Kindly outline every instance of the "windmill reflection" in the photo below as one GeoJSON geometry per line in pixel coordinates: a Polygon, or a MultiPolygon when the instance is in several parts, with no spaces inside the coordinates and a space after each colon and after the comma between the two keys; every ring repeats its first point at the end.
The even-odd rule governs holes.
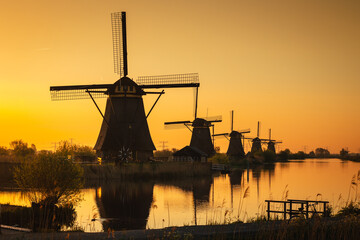
{"type": "Polygon", "coordinates": [[[96,202],[99,209],[100,215],[104,231],[110,228],[114,230],[131,229],[145,229],[152,201],[153,201],[153,188],[154,184],[151,182],[118,182],[115,184],[105,184],[101,186],[101,191],[97,190],[96,193],[96,202]]]}

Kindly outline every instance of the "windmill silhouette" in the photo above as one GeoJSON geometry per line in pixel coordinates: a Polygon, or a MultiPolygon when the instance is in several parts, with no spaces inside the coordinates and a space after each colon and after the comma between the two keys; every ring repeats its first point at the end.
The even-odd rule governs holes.
{"type": "Polygon", "coordinates": [[[182,121],[164,122],[165,126],[175,125],[180,126],[185,126],[192,134],[190,143],[190,147],[196,150],[199,150],[207,155],[208,158],[215,154],[214,143],[214,138],[211,137],[210,131],[210,127],[211,127],[214,135],[214,123],[218,122],[222,122],[222,117],[218,116],[203,118],[197,118],[197,111],[198,103],[197,105],[198,97],[198,90],[196,88],[194,119],[193,121],[188,120],[182,121]]]}
{"type": "Polygon", "coordinates": [[[120,75],[120,79],[112,84],[77,85],[65,86],[50,86],[51,100],[64,100],[85,99],[90,97],[101,115],[103,120],[98,138],[94,148],[97,152],[99,156],[106,160],[112,160],[119,162],[132,160],[145,161],[152,157],[155,149],[149,130],[147,119],[166,88],[197,88],[200,86],[198,73],[151,76],[138,77],[136,81],[134,81],[128,77],[127,48],[126,27],[126,12],[116,12],[111,14],[113,43],[114,68],[114,72],[120,75]],[[158,94],[158,97],[147,114],[145,112],[142,96],[147,94],[158,94]],[[94,98],[107,98],[105,113],[103,115],[94,98]],[[146,89],[164,89],[159,92],[143,91],[146,89]]]}
{"type": "Polygon", "coordinates": [[[275,153],[276,153],[275,145],[283,142],[281,141],[277,141],[273,139],[271,139],[271,129],[269,129],[269,139],[262,139],[262,142],[266,144],[267,144],[267,150],[271,151],[275,153]]]}
{"type": "Polygon", "coordinates": [[[262,144],[266,144],[267,146],[267,150],[274,151],[272,152],[276,153],[275,146],[275,144],[282,143],[282,141],[277,141],[273,139],[271,139],[271,129],[269,129],[269,138],[267,139],[261,138],[259,137],[260,133],[260,122],[258,121],[257,133],[257,137],[253,138],[244,138],[252,141],[251,153],[254,153],[259,151],[263,151],[262,148],[262,144]]]}
{"type": "Polygon", "coordinates": [[[236,131],[233,130],[233,125],[234,111],[231,111],[231,123],[230,132],[228,133],[215,134],[213,135],[214,137],[223,136],[227,139],[229,140],[229,144],[227,152],[227,155],[231,158],[236,159],[240,159],[245,157],[244,146],[243,148],[245,138],[242,134],[249,133],[250,133],[250,129],[247,129],[236,131]],[[230,139],[228,138],[230,135],[230,139]]]}

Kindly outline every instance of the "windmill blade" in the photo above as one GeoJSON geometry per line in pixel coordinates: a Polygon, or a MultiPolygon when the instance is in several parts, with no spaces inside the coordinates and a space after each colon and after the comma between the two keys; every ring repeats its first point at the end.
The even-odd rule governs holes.
{"type": "Polygon", "coordinates": [[[222,116],[220,115],[216,116],[214,116],[202,118],[209,122],[222,122],[222,116]]]}
{"type": "Polygon", "coordinates": [[[164,123],[164,127],[166,130],[179,129],[185,128],[185,127],[189,129],[189,131],[192,123],[191,121],[176,121],[174,122],[166,122],[164,123]]]}
{"type": "Polygon", "coordinates": [[[216,137],[217,136],[229,136],[229,133],[222,133],[218,134],[214,134],[212,135],[216,137]]]}
{"type": "Polygon", "coordinates": [[[198,118],[197,117],[198,100],[198,93],[199,87],[195,87],[197,88],[193,88],[194,92],[194,119],[198,118]]]}
{"type": "Polygon", "coordinates": [[[172,88],[193,87],[199,87],[200,83],[199,82],[199,77],[198,73],[189,73],[185,74],[174,74],[170,75],[148,76],[141,76],[137,78],[136,82],[140,87],[145,88],[172,88]]]}
{"type": "Polygon", "coordinates": [[[172,122],[166,122],[163,124],[167,125],[180,124],[191,124],[191,121],[174,121],[172,122]]]}
{"type": "Polygon", "coordinates": [[[236,130],[238,132],[243,134],[246,133],[250,133],[250,128],[246,129],[236,130]]]}
{"type": "Polygon", "coordinates": [[[120,77],[127,76],[128,72],[127,65],[127,52],[126,29],[126,13],[124,12],[115,12],[111,14],[112,30],[113,49],[114,67],[114,71],[115,73],[120,75],[120,77]]]}
{"type": "Polygon", "coordinates": [[[107,96],[106,91],[107,93],[108,88],[112,86],[112,84],[98,84],[96,85],[81,85],[59,86],[51,86],[50,88],[51,100],[55,101],[62,100],[69,100],[88,99],[89,95],[89,91],[93,97],[96,98],[106,98],[107,96]]]}
{"type": "Polygon", "coordinates": [[[222,133],[220,134],[214,134],[211,136],[215,139],[217,139],[226,138],[224,139],[230,140],[229,137],[230,134],[228,133],[222,133]]]}
{"type": "Polygon", "coordinates": [[[190,129],[191,128],[191,124],[187,123],[183,123],[185,124],[172,124],[164,125],[164,129],[167,130],[185,129],[186,128],[190,129]]]}

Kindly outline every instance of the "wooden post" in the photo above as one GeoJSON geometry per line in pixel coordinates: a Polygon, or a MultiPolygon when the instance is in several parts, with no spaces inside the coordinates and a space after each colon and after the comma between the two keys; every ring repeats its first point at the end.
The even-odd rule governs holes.
{"type": "Polygon", "coordinates": [[[1,203],[0,205],[0,235],[1,233],[1,203]]]}
{"type": "Polygon", "coordinates": [[[306,219],[310,218],[309,217],[308,215],[309,211],[309,203],[310,202],[306,201],[306,219]]]}
{"type": "Polygon", "coordinates": [[[292,200],[289,200],[290,205],[289,208],[290,206],[289,212],[290,210],[290,220],[292,217],[292,200]]]}
{"type": "Polygon", "coordinates": [[[268,201],[268,206],[267,211],[268,215],[267,213],[268,217],[268,220],[270,220],[270,201],[268,201]]]}
{"type": "MultiPolygon", "coordinates": [[[[286,220],[286,202],[284,202],[284,220],[286,220]]],[[[291,207],[291,202],[290,205],[291,207]]],[[[291,215],[290,216],[291,218],[291,215]]]]}

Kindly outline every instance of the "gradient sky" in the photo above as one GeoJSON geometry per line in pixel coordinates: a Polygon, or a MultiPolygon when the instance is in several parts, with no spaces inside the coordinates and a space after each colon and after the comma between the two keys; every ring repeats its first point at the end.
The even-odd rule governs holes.
{"type": "MultiPolygon", "coordinates": [[[[178,1],[150,0],[70,0],[54,1],[44,0],[0,0],[0,146],[7,146],[12,140],[19,139],[35,144],[40,149],[51,149],[53,142],[72,139],[74,143],[94,146],[99,132],[102,119],[91,100],[64,101],[54,102],[50,100],[49,86],[58,85],[114,83],[118,78],[113,72],[112,42],[110,13],[122,11],[127,11],[129,77],[178,73],[199,73],[201,85],[199,92],[199,116],[223,115],[223,122],[215,126],[215,132],[230,131],[230,111],[235,110],[235,129],[251,128],[252,136],[256,135],[257,120],[262,122],[260,137],[268,137],[268,128],[272,128],[272,137],[283,141],[280,149],[289,148],[293,151],[303,150],[310,151],[317,147],[327,148],[332,152],[339,152],[344,146],[353,152],[360,152],[360,2],[356,0],[276,0],[272,1],[250,0],[201,1],[187,0],[178,1]]],[[[163,121],[193,120],[193,89],[175,89],[167,90],[148,119],[151,134],[155,145],[161,149],[161,141],[167,141],[166,146],[180,148],[189,144],[191,135],[187,129],[165,130],[163,121]]],[[[157,96],[145,96],[144,100],[147,113],[157,96]]],[[[216,143],[224,153],[229,142],[225,139],[218,139],[216,143]]],[[[98,102],[104,112],[105,99],[99,99],[98,102]]]]}

